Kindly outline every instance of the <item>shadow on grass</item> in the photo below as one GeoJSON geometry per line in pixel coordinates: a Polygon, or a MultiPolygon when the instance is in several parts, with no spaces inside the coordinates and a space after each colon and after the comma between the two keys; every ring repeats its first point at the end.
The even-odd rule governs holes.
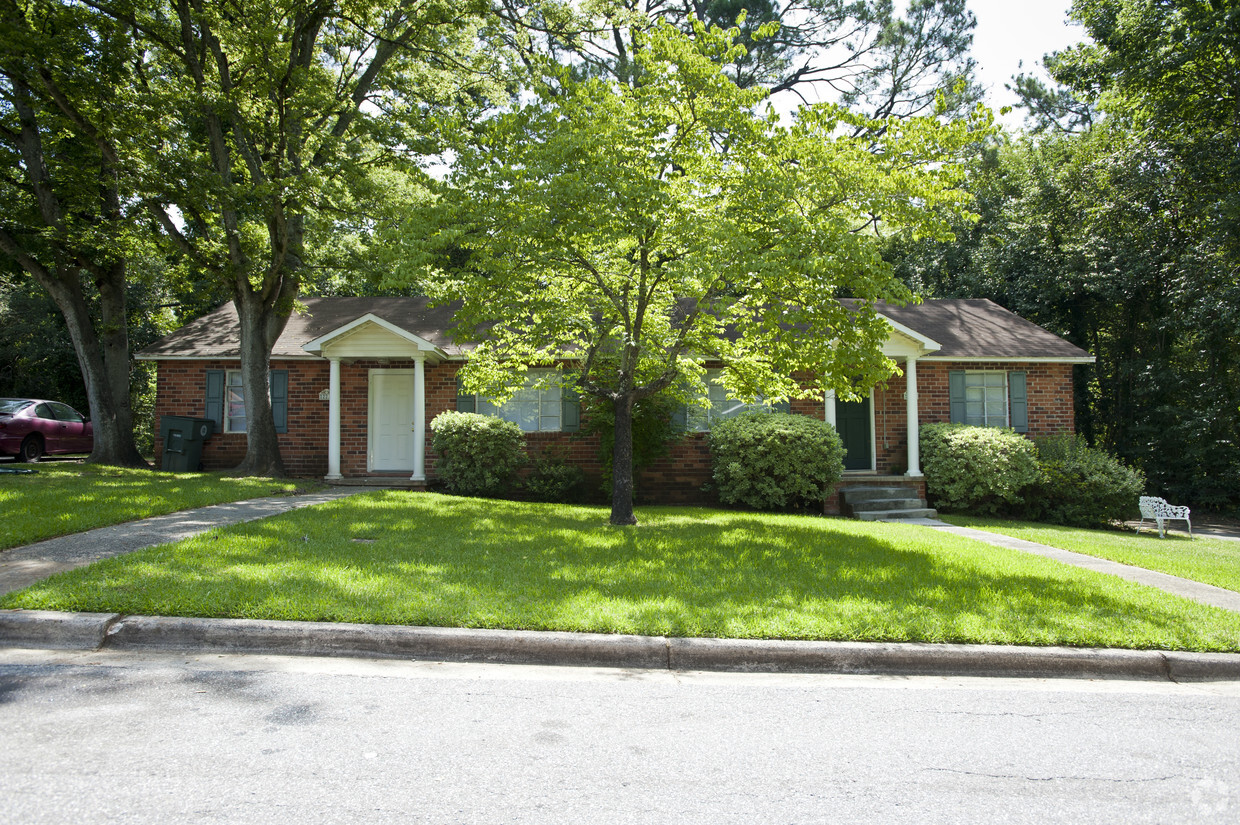
{"type": "Polygon", "coordinates": [[[6,599],[6,606],[136,613],[702,636],[939,641],[1236,649],[1240,642],[1240,617],[1090,572],[908,526],[866,526],[850,522],[692,509],[646,508],[639,527],[611,528],[604,508],[548,506],[389,492],[362,496],[210,533],[181,544],[153,549],[66,574],[6,599]]]}

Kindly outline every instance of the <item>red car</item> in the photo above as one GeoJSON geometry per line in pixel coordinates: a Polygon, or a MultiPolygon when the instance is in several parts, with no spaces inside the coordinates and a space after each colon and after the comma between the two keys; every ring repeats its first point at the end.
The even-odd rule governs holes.
{"type": "Polygon", "coordinates": [[[43,454],[88,453],[93,449],[93,430],[90,421],[65,404],[48,400],[0,398],[0,455],[13,455],[20,461],[37,461],[43,454]]]}

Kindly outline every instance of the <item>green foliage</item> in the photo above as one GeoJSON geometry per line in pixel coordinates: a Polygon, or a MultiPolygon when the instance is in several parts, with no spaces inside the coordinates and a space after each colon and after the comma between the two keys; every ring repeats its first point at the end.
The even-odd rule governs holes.
{"type": "Polygon", "coordinates": [[[1152,493],[1199,507],[1223,508],[1240,504],[1240,391],[1240,259],[1218,238],[1219,225],[1195,215],[1200,162],[1232,163],[1213,153],[1190,162],[1149,134],[1125,128],[1122,122],[1111,117],[1085,134],[1018,141],[987,154],[969,185],[978,197],[979,222],[959,225],[955,243],[902,244],[891,253],[898,271],[915,290],[934,297],[987,297],[1087,349],[1097,361],[1074,369],[1077,426],[1089,441],[1146,473],[1152,493]]]}
{"type": "MultiPolygon", "coordinates": [[[[888,378],[894,365],[880,353],[889,328],[873,311],[874,300],[902,302],[911,298],[881,258],[876,232],[858,231],[879,217],[883,232],[941,235],[944,215],[965,212],[959,153],[990,128],[987,114],[945,125],[935,118],[872,121],[829,104],[802,108],[788,127],[769,109],[755,116],[762,92],[740,89],[718,67],[743,51],[731,33],[696,25],[692,38],[663,24],[632,30],[639,70],[628,85],[599,78],[577,81],[550,65],[526,104],[497,114],[472,132],[457,131],[456,163],[434,202],[414,211],[393,242],[397,278],[431,281],[430,294],[442,301],[460,300],[457,334],[469,339],[485,324],[488,333],[462,371],[467,388],[494,394],[515,372],[568,357],[582,394],[631,403],[684,382],[701,388],[702,359],[708,355],[724,363],[723,383],[740,398],[810,397],[888,378]],[[859,299],[853,312],[828,298],[845,293],[859,299]]],[[[614,490],[617,524],[631,519],[631,476],[614,490]]]]}
{"type": "Polygon", "coordinates": [[[1010,429],[976,427],[959,424],[929,424],[920,428],[920,448],[928,495],[934,506],[949,510],[986,514],[1007,513],[1024,503],[1024,490],[1040,479],[1036,447],[1031,441],[1010,429]]]}
{"type": "MultiPolygon", "coordinates": [[[[683,403],[670,394],[662,393],[639,400],[634,404],[632,423],[632,463],[636,494],[641,495],[636,483],[641,471],[668,453],[673,442],[685,434],[684,427],[677,423],[674,415],[683,403]]],[[[615,437],[615,420],[614,405],[606,400],[588,398],[583,407],[583,434],[594,434],[598,436],[602,472],[601,483],[603,491],[610,497],[612,493],[615,437]]]]}
{"type": "Polygon", "coordinates": [[[431,422],[432,446],[438,457],[436,471],[448,490],[459,495],[485,496],[509,494],[514,489],[517,474],[526,462],[524,439],[518,425],[493,416],[447,411],[436,416],[431,422]]]}
{"type": "Polygon", "coordinates": [[[570,66],[576,77],[611,76],[626,84],[639,80],[644,70],[639,60],[642,44],[620,21],[661,21],[692,37],[698,23],[737,31],[737,42],[744,47],[716,57],[723,73],[741,88],[764,87],[772,93],[791,92],[803,99],[841,99],[848,107],[880,117],[928,114],[941,104],[940,93],[950,89],[951,112],[962,112],[982,98],[981,90],[971,82],[974,65],[969,53],[975,21],[964,0],[917,0],[897,4],[880,0],[705,0],[643,3],[609,1],[565,4],[504,4],[508,17],[523,9],[530,29],[549,34],[543,50],[557,63],[570,66]],[[570,4],[578,14],[566,13],[570,4]]]}
{"type": "Polygon", "coordinates": [[[547,446],[533,459],[530,472],[523,482],[523,487],[533,500],[554,503],[578,503],[585,497],[585,473],[579,466],[570,463],[562,451],[547,446]]]}
{"type": "Polygon", "coordinates": [[[713,478],[720,500],[728,504],[741,504],[764,510],[806,509],[820,511],[828,491],[841,479],[843,471],[843,447],[839,435],[830,424],[805,416],[782,413],[749,413],[715,423],[709,437],[712,456],[713,478]]]}
{"type": "Polygon", "coordinates": [[[1025,492],[1025,514],[1029,520],[1084,527],[1104,525],[1129,518],[1137,513],[1137,501],[1145,486],[1144,474],[1126,466],[1103,450],[1092,448],[1078,435],[1066,433],[1054,436],[1035,439],[1042,477],[1025,492]]]}

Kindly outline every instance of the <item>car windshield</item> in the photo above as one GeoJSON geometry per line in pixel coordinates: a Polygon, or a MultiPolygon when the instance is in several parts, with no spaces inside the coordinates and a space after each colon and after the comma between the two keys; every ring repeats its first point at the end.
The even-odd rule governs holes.
{"type": "Polygon", "coordinates": [[[22,399],[0,399],[0,414],[6,414],[10,415],[15,414],[31,404],[33,401],[22,399]]]}

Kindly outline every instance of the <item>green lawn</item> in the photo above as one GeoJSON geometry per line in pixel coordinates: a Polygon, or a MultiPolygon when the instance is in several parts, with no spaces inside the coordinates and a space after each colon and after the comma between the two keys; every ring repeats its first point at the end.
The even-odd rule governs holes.
{"type": "Polygon", "coordinates": [[[642,508],[636,528],[609,527],[606,508],[531,504],[383,490],[216,531],[180,543],[142,551],[58,576],[0,601],[0,607],[155,614],[725,637],[955,642],[1240,651],[1240,614],[1204,606],[1121,580],[914,526],[690,508],[642,508]]]}
{"type": "Polygon", "coordinates": [[[263,496],[287,494],[297,489],[299,482],[266,478],[230,478],[211,473],[170,473],[73,463],[46,463],[23,467],[37,470],[34,474],[0,474],[0,550],[62,535],[201,506],[263,496]]]}
{"type": "Polygon", "coordinates": [[[962,516],[944,516],[943,520],[953,524],[994,532],[1059,548],[1161,572],[1240,592],[1240,542],[1198,537],[1190,539],[1186,536],[1168,534],[1165,539],[1159,539],[1156,529],[1139,534],[1118,530],[1084,529],[1034,523],[962,516]]]}

